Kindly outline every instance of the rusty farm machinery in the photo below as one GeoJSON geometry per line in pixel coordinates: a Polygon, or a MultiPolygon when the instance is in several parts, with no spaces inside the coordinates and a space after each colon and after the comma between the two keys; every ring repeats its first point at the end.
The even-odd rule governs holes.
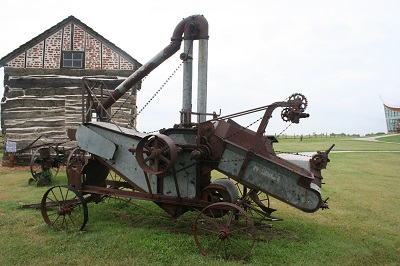
{"type": "Polygon", "coordinates": [[[256,236],[254,220],[274,220],[271,214],[274,210],[269,205],[269,197],[273,197],[304,212],[312,212],[329,207],[321,197],[322,171],[329,161],[328,154],[333,146],[322,152],[318,151],[312,158],[293,154],[277,155],[273,147],[274,138],[264,135],[274,109],[281,108],[281,117],[285,122],[296,123],[309,115],[305,113],[308,103],[304,95],[295,93],[283,101],[225,116],[212,115],[208,120],[206,111],[208,23],[202,15],[186,17],[176,26],[169,44],[116,88],[106,100],[100,102],[89,88],[87,92],[88,102],[83,113],[95,112],[98,121],[84,121],[76,131],[75,138],[81,150],[74,151],[68,166],[68,184],[51,187],[43,196],[40,207],[43,218],[48,225],[59,228],[83,230],[88,221],[88,202],[98,202],[107,197],[144,200],[153,202],[174,219],[189,211],[197,212],[193,227],[194,241],[202,254],[213,254],[241,259],[246,258],[252,250],[256,236]],[[157,134],[147,134],[139,132],[134,128],[121,127],[108,119],[108,110],[133,86],[180,49],[183,40],[184,50],[179,57],[183,62],[183,105],[180,114],[180,123],[166,129],[160,129],[157,134]],[[198,103],[197,112],[192,111],[192,49],[194,40],[199,41],[198,64],[198,103]],[[263,112],[257,131],[239,125],[232,119],[256,112],[263,112]],[[222,173],[226,178],[213,179],[215,171],[222,173]],[[121,179],[108,179],[110,172],[116,173],[121,179]],[[197,122],[192,122],[192,116],[197,117],[197,122]]]}
{"type": "Polygon", "coordinates": [[[68,138],[44,138],[43,136],[39,136],[27,146],[16,151],[16,153],[23,153],[27,151],[31,151],[29,166],[31,176],[28,180],[28,184],[35,184],[38,186],[46,186],[51,184],[60,171],[60,168],[69,164],[69,160],[73,155],[77,148],[75,143],[68,138]]]}

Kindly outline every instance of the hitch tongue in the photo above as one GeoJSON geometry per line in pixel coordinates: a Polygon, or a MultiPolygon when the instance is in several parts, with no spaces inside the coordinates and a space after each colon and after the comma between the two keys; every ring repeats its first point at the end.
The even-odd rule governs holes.
{"type": "Polygon", "coordinates": [[[327,209],[329,209],[328,203],[327,202],[329,198],[330,197],[327,198],[324,200],[322,202],[320,206],[320,207],[322,210],[327,209]]]}
{"type": "Polygon", "coordinates": [[[329,147],[331,148],[329,148],[324,152],[327,156],[331,150],[332,150],[335,145],[336,144],[333,144],[329,147]]]}

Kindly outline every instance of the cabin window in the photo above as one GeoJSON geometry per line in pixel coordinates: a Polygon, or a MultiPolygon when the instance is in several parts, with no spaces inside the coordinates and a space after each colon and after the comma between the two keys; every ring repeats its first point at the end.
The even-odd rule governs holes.
{"type": "Polygon", "coordinates": [[[64,51],[62,55],[63,55],[62,63],[62,67],[69,68],[83,68],[84,64],[84,54],[83,52],[69,51],[64,51]]]}

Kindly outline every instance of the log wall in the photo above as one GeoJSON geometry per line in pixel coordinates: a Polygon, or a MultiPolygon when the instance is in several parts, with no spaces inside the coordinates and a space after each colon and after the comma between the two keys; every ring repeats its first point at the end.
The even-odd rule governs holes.
{"type": "MultiPolygon", "coordinates": [[[[3,136],[3,142],[10,141],[17,143],[17,152],[15,156],[15,165],[29,165],[31,155],[35,149],[26,149],[29,145],[35,147],[63,139],[68,140],[67,130],[77,128],[82,122],[82,97],[83,85],[82,76],[72,74],[84,74],[81,69],[78,73],[70,70],[66,73],[47,72],[42,70],[39,74],[29,75],[29,71],[22,71],[11,68],[5,68],[5,90],[1,105],[1,125],[3,136]],[[35,143],[31,145],[37,139],[35,143]]],[[[125,114],[118,113],[113,115],[113,120],[122,127],[130,124],[134,114],[136,114],[136,92],[139,85],[119,100],[123,107],[118,108],[118,103],[112,107],[112,111],[122,109],[125,114]]],[[[103,81],[109,91],[114,90],[126,77],[130,75],[132,71],[119,71],[115,73],[97,71],[87,71],[88,76],[103,81]],[[119,74],[114,76],[109,74],[119,74]]],[[[9,163],[9,155],[6,151],[4,146],[2,164],[6,167],[9,163]]],[[[74,146],[75,142],[70,142],[65,145],[74,146]]],[[[100,91],[96,91],[98,96],[100,98],[100,91]]]]}

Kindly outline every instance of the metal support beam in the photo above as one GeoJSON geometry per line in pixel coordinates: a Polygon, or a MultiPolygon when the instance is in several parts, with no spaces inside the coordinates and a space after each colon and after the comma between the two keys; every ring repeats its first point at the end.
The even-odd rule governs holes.
{"type": "Polygon", "coordinates": [[[200,39],[199,42],[199,52],[198,75],[198,89],[197,112],[201,114],[199,115],[198,119],[198,123],[200,123],[206,121],[206,117],[205,113],[207,112],[207,75],[208,53],[208,40],[206,39],[200,39]]]}
{"type": "Polygon", "coordinates": [[[180,57],[184,57],[183,74],[183,97],[181,115],[181,124],[186,125],[191,125],[192,97],[192,87],[193,65],[193,40],[184,40],[184,52],[180,57]]]}

